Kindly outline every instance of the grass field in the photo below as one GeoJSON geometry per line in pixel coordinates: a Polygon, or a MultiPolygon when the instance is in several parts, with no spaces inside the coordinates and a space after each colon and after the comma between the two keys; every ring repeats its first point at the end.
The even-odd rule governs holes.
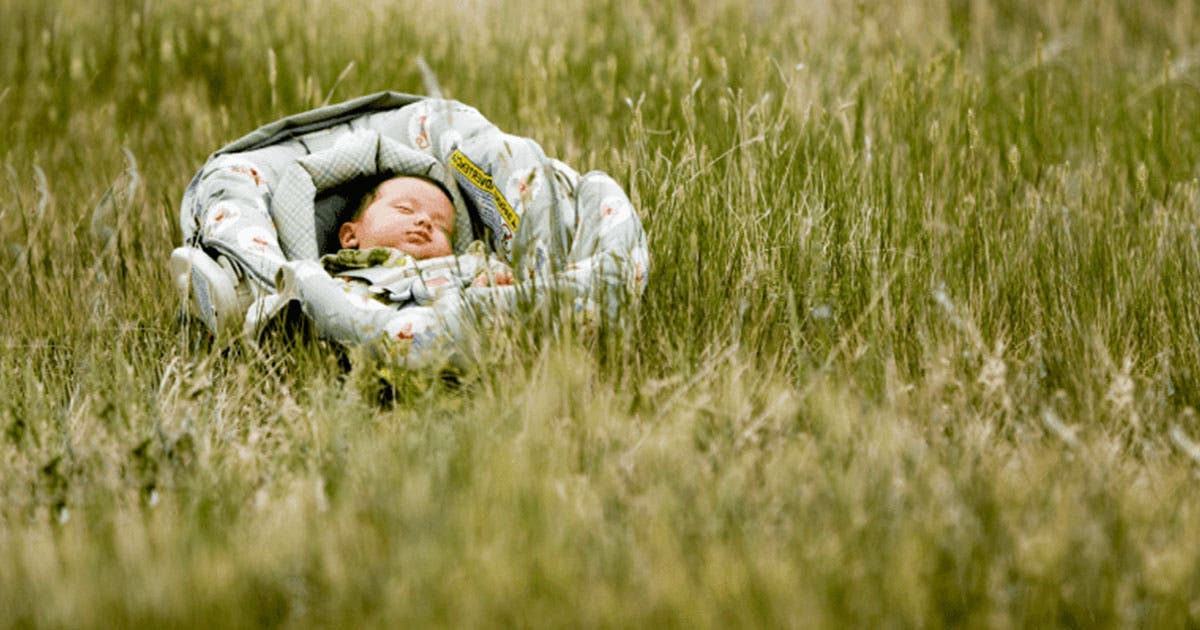
{"type": "Polygon", "coordinates": [[[1041,0],[866,2],[692,0],[644,5],[631,0],[332,2],[0,0],[0,626],[454,626],[1200,626],[1200,8],[1193,1],[1041,0]],[[164,262],[178,241],[177,206],[184,187],[211,150],[263,123],[292,112],[378,90],[424,91],[419,53],[447,93],[580,169],[606,169],[631,192],[649,234],[653,268],[641,308],[596,341],[519,329],[509,351],[453,388],[427,375],[396,375],[397,403],[377,404],[376,369],[361,361],[347,373],[324,341],[274,339],[260,346],[211,344],[195,325],[180,324],[164,262]]]}

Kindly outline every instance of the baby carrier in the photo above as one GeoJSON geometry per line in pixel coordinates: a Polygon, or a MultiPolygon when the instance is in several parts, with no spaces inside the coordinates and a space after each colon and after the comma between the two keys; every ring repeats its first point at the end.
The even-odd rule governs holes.
{"type": "Polygon", "coordinates": [[[260,128],[215,152],[191,181],[182,199],[180,218],[184,245],[172,252],[171,271],[184,302],[215,335],[254,331],[288,303],[298,302],[322,334],[341,343],[380,346],[412,367],[444,361],[465,338],[481,304],[492,311],[516,309],[518,295],[565,294],[578,310],[614,319],[644,291],[649,260],[644,231],[628,197],[612,177],[597,171],[580,175],[564,163],[546,156],[536,141],[502,132],[472,108],[456,101],[382,92],[284,118],[260,128]],[[317,259],[338,249],[338,226],[352,218],[358,200],[375,183],[397,174],[419,176],[441,184],[455,206],[454,252],[461,255],[478,239],[513,267],[518,283],[509,287],[473,288],[448,294],[433,304],[395,308],[353,295],[323,269],[317,259]]]}

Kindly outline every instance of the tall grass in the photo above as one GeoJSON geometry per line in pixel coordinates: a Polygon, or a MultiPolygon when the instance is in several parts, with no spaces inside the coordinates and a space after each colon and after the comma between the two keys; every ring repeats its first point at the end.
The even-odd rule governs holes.
{"type": "Polygon", "coordinates": [[[1190,2],[968,0],[868,3],[703,0],[646,6],[628,2],[294,3],[0,1],[0,180],[0,625],[636,625],[1191,626],[1200,624],[1200,421],[1200,178],[1200,11],[1190,2]],[[601,340],[518,331],[519,342],[454,388],[426,375],[395,375],[395,402],[380,404],[377,367],[358,361],[347,371],[337,350],[310,336],[272,338],[260,346],[212,344],[194,322],[179,321],[164,262],[177,241],[176,208],[185,184],[210,151],[259,124],[295,111],[382,89],[422,92],[421,54],[447,92],[580,169],[606,169],[627,187],[644,217],[655,265],[641,308],[601,340]]]}

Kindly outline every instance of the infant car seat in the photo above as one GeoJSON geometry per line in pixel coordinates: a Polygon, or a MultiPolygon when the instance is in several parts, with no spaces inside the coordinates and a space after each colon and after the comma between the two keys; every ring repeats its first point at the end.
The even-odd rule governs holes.
{"type": "Polygon", "coordinates": [[[474,109],[456,101],[383,92],[294,115],[264,126],[213,153],[185,190],[179,214],[184,245],[171,254],[171,270],[182,299],[215,335],[252,331],[287,301],[298,300],[323,334],[343,343],[390,344],[404,340],[406,362],[418,366],[447,349],[462,332],[462,299],[447,299],[430,307],[387,309],[353,303],[333,289],[338,285],[315,261],[338,248],[337,231],[370,185],[393,175],[417,175],[441,184],[456,208],[453,248],[458,254],[479,239],[514,267],[519,289],[527,292],[566,291],[582,309],[594,309],[600,317],[616,317],[644,291],[649,260],[640,219],[619,184],[598,170],[581,176],[564,163],[547,157],[535,141],[502,132],[474,109]]]}

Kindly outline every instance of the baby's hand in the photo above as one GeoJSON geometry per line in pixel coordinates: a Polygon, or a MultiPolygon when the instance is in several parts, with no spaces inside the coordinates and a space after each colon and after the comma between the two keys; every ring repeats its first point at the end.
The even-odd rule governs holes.
{"type": "Polygon", "coordinates": [[[476,287],[497,286],[501,286],[512,285],[514,281],[511,272],[507,271],[498,271],[491,274],[482,273],[472,282],[472,286],[476,287]]]}

